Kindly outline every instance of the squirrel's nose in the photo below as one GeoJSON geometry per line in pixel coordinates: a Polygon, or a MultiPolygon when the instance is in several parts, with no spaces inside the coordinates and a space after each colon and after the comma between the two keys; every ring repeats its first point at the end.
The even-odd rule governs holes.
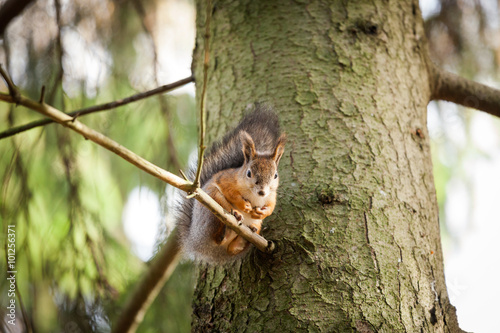
{"type": "Polygon", "coordinates": [[[261,190],[257,193],[261,196],[265,196],[265,191],[261,190]]]}

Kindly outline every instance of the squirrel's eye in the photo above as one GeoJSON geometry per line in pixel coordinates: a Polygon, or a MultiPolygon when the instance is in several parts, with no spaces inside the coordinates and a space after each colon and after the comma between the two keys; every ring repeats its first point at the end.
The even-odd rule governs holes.
{"type": "Polygon", "coordinates": [[[246,174],[248,178],[251,178],[252,175],[250,170],[247,170],[247,174],[246,174]]]}
{"type": "Polygon", "coordinates": [[[274,180],[275,179],[278,177],[278,173],[276,172],[274,176],[274,180]]]}

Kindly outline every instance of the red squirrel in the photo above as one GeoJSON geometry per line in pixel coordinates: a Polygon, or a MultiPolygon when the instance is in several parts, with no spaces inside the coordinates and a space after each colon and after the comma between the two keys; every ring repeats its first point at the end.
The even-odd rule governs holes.
{"type": "MultiPolygon", "coordinates": [[[[285,135],[280,133],[278,117],[272,111],[257,107],[257,109],[243,118],[238,126],[223,137],[222,141],[214,144],[205,156],[200,181],[202,189],[223,207],[227,212],[232,212],[235,217],[254,231],[260,233],[263,220],[273,212],[276,202],[276,193],[279,183],[278,166],[284,151],[285,135]]],[[[179,207],[178,225],[179,239],[183,252],[188,256],[196,260],[211,263],[223,263],[242,258],[250,249],[249,243],[219,221],[206,207],[194,200],[184,199],[179,207]]],[[[194,167],[189,173],[194,175],[194,167]]]]}

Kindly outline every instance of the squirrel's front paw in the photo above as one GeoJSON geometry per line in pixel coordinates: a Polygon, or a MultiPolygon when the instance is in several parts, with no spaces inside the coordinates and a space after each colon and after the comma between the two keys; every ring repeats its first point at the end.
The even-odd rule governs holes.
{"type": "Polygon", "coordinates": [[[252,206],[250,202],[248,200],[244,199],[243,212],[248,214],[252,212],[252,206]]]}
{"type": "Polygon", "coordinates": [[[267,212],[268,207],[257,207],[253,209],[251,213],[251,217],[255,219],[260,219],[264,218],[267,212]]]}

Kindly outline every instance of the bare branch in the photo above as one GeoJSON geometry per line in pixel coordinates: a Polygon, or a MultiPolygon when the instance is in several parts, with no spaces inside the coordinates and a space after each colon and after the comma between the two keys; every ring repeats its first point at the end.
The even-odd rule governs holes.
{"type": "Polygon", "coordinates": [[[203,80],[202,91],[200,99],[200,118],[199,141],[199,147],[198,164],[194,182],[192,183],[195,187],[199,186],[200,177],[203,164],[205,145],[204,146],[205,126],[205,103],[207,84],[208,77],[209,57],[209,46],[210,28],[211,12],[212,8],[210,0],[208,0],[206,10],[205,34],[204,39],[204,59],[203,76],[203,80]]]}
{"type": "Polygon", "coordinates": [[[468,107],[483,111],[495,116],[500,117],[500,90],[464,78],[441,69],[432,64],[431,75],[432,85],[431,100],[443,100],[453,102],[468,107]]]}
{"type": "Polygon", "coordinates": [[[45,85],[43,85],[41,89],[41,93],[39,101],[39,103],[43,104],[45,100],[45,85]]]}
{"type": "MultiPolygon", "coordinates": [[[[113,109],[124,105],[162,93],[168,92],[194,81],[193,75],[181,80],[141,93],[136,94],[123,99],[121,99],[103,104],[76,110],[66,114],[73,117],[78,117],[97,112],[113,109]]],[[[11,128],[5,131],[0,133],[0,139],[6,138],[14,135],[37,127],[42,126],[55,122],[53,119],[45,118],[40,120],[34,121],[27,124],[11,128]]],[[[9,95],[0,93],[0,100],[9,102],[11,97],[9,95]]]]}
{"type": "Polygon", "coordinates": [[[23,11],[33,0],[7,0],[0,9],[0,39],[4,34],[5,30],[9,23],[23,11]]]}

